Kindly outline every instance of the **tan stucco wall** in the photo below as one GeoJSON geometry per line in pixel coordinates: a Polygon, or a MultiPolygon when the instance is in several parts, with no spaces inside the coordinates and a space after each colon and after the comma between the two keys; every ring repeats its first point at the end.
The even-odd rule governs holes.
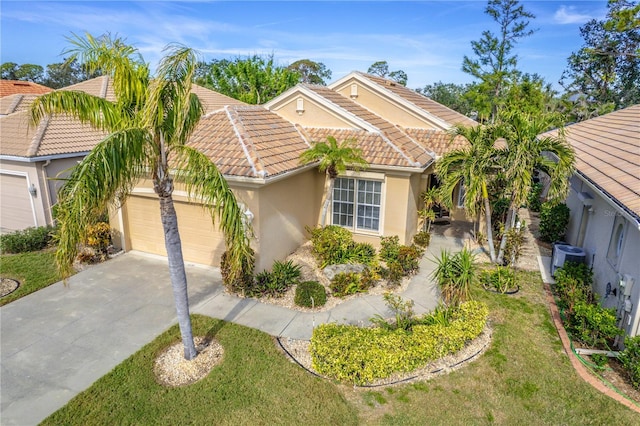
{"type": "Polygon", "coordinates": [[[398,235],[401,244],[407,243],[407,235],[412,232],[408,230],[411,226],[408,222],[410,208],[408,204],[411,192],[411,180],[409,175],[391,175],[387,174],[385,181],[385,193],[383,218],[384,222],[383,232],[384,236],[398,235]]]}
{"type": "Polygon", "coordinates": [[[272,111],[284,118],[292,122],[300,125],[304,127],[327,128],[349,128],[354,126],[338,116],[330,112],[324,107],[304,95],[300,94],[289,99],[283,104],[273,108],[272,111]],[[303,98],[304,104],[304,111],[301,115],[296,111],[298,98],[303,98]]]}

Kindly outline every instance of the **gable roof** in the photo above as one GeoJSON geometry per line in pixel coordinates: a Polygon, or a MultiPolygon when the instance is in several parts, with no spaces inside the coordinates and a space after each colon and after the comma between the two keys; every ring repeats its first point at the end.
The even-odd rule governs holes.
{"type": "Polygon", "coordinates": [[[354,78],[369,87],[374,88],[379,92],[384,93],[388,96],[397,100],[407,102],[420,109],[444,123],[446,127],[458,124],[469,126],[476,126],[478,123],[470,118],[439,103],[415,91],[390,80],[385,79],[381,77],[355,71],[330,85],[329,88],[334,88],[340,85],[349,79],[354,78]]]}
{"type": "MultiPolygon", "coordinates": [[[[598,117],[574,124],[565,127],[565,137],[574,149],[576,157],[576,168],[579,173],[634,216],[640,223],[640,104],[639,104],[598,117]]],[[[540,136],[557,136],[557,130],[544,133],[540,136]]]]}
{"type": "Polygon", "coordinates": [[[237,105],[229,105],[202,118],[191,137],[188,144],[208,156],[224,175],[231,176],[266,179],[304,166],[299,162],[299,155],[310,146],[293,124],[261,106],[237,105]]]}
{"type": "Polygon", "coordinates": [[[26,111],[34,100],[39,96],[35,94],[14,94],[0,98],[0,115],[6,115],[22,111],[26,111]]]}
{"type": "Polygon", "coordinates": [[[439,157],[441,157],[448,152],[469,147],[468,141],[462,136],[456,136],[452,138],[450,134],[446,131],[433,129],[411,128],[402,129],[415,140],[422,144],[427,149],[434,152],[439,157]]]}
{"type": "Polygon", "coordinates": [[[0,97],[10,96],[16,94],[42,94],[47,93],[54,90],[50,88],[33,82],[28,81],[12,80],[6,80],[2,79],[0,82],[0,97]]]}

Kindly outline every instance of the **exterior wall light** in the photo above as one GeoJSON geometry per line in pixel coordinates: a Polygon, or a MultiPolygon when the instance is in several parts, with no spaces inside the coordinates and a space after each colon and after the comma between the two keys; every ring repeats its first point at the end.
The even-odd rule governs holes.
{"type": "Polygon", "coordinates": [[[29,194],[30,193],[34,198],[37,194],[37,189],[33,183],[28,187],[29,194]]]}

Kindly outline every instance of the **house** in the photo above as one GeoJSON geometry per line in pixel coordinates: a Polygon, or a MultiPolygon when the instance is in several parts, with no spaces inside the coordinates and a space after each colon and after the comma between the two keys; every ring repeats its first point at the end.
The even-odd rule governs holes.
{"type": "MultiPolygon", "coordinates": [[[[569,244],[583,248],[594,274],[594,289],[600,296],[600,303],[606,308],[616,308],[620,327],[630,336],[640,335],[640,104],[565,127],[567,140],[576,152],[576,171],[570,180],[570,190],[566,203],[571,210],[570,220],[566,237],[569,244]]],[[[555,135],[555,130],[544,135],[555,135]]]]}
{"type": "MultiPolygon", "coordinates": [[[[34,83],[2,80],[2,93],[10,93],[0,98],[0,226],[3,233],[35,226],[45,226],[53,223],[52,206],[57,202],[57,191],[61,184],[57,178],[62,176],[81,159],[106,135],[69,117],[61,116],[51,116],[41,121],[37,128],[30,127],[28,111],[30,105],[37,96],[52,90],[34,83]]],[[[109,79],[105,77],[97,77],[59,90],[77,90],[111,100],[115,98],[109,79]]],[[[201,99],[206,110],[219,108],[223,104],[240,102],[196,85],[193,90],[201,99]]]]}

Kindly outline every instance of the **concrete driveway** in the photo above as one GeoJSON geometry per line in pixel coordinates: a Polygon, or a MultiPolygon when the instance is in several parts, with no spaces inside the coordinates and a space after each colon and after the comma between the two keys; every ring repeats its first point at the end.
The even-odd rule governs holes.
{"type": "MultiPolygon", "coordinates": [[[[176,322],[175,312],[166,259],[128,252],[108,262],[94,266],[70,278],[67,285],[57,283],[0,308],[0,425],[29,425],[36,424],[64,405],[73,397],[176,322]]],[[[218,269],[193,266],[188,266],[188,273],[190,301],[193,305],[223,292],[218,269]]]]}

